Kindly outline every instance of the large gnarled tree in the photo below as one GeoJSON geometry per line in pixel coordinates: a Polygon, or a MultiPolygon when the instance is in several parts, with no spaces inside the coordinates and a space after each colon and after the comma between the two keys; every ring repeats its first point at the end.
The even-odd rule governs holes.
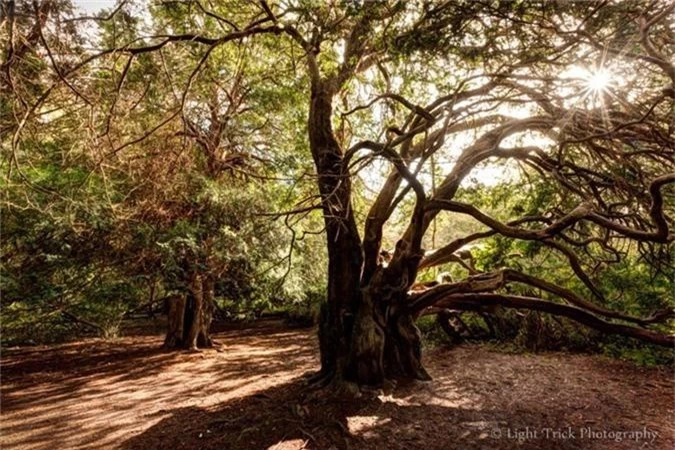
{"type": "Polygon", "coordinates": [[[287,31],[305,50],[311,82],[309,138],[319,180],[330,257],[328,297],[321,329],[322,376],[331,380],[335,375],[366,384],[379,384],[387,377],[429,378],[421,363],[420,336],[414,321],[421,314],[441,309],[478,310],[495,306],[530,309],[564,316],[606,332],[623,334],[664,346],[672,345],[673,338],[648,327],[671,316],[669,309],[648,318],[635,318],[603,307],[603,292],[583,269],[577,253],[596,243],[618,256],[615,246],[629,239],[639,243],[642,252],[657,255],[668,265],[667,247],[675,237],[670,230],[662,190],[674,181],[672,117],[675,80],[671,47],[655,44],[669,41],[668,18],[672,18],[673,6],[631,1],[616,5],[575,5],[457,2],[421,5],[372,3],[365,3],[357,13],[331,16],[307,38],[290,26],[287,31]],[[507,268],[491,273],[472,274],[466,280],[438,285],[424,292],[410,292],[420,270],[460,259],[457,252],[470,243],[494,235],[541,242],[565,258],[588,289],[592,300],[553,283],[507,268]],[[540,176],[558,185],[560,205],[551,204],[537,217],[516,217],[506,223],[488,216],[474,206],[455,200],[467,176],[484,162],[496,159],[516,159],[540,176]],[[373,79],[379,71],[385,82],[367,103],[342,115],[383,102],[395,104],[408,114],[394,115],[382,139],[340,143],[332,126],[337,118],[332,104],[355,78],[373,79]],[[362,238],[354,216],[351,180],[355,159],[365,153],[388,161],[393,168],[367,213],[362,238]],[[415,69],[442,79],[443,64],[457,81],[454,88],[423,104],[394,90],[389,83],[398,64],[411,64],[415,69]],[[471,216],[489,230],[458,239],[428,253],[421,245],[434,217],[444,211],[471,216]],[[475,138],[466,144],[433,192],[426,188],[419,175],[424,165],[467,130],[475,130],[475,138]],[[384,227],[408,193],[415,198],[406,230],[397,242],[389,262],[380,258],[384,227]],[[343,40],[342,61],[335,70],[322,70],[319,49],[337,35],[343,40]],[[511,283],[525,284],[559,298],[559,302],[509,294],[505,289],[511,283]],[[505,144],[529,133],[548,137],[547,146],[505,144]],[[621,85],[603,85],[609,70],[617,70],[621,85]]]}

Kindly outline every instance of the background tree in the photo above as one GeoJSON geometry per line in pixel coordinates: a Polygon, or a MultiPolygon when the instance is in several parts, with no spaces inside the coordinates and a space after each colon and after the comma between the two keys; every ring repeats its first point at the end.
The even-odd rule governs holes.
{"type": "MultiPolygon", "coordinates": [[[[83,327],[104,335],[116,335],[124,316],[167,300],[171,314],[165,345],[169,347],[210,346],[208,328],[215,309],[227,314],[259,309],[273,301],[301,302],[321,279],[312,273],[309,283],[303,269],[295,269],[292,281],[287,275],[292,265],[287,251],[293,239],[286,226],[265,214],[297,200],[279,171],[300,172],[299,163],[287,154],[267,165],[258,134],[279,135],[277,124],[247,107],[248,97],[265,99],[269,108],[280,108],[294,97],[266,96],[270,85],[258,82],[267,76],[245,46],[210,53],[208,63],[200,46],[176,53],[152,53],[131,58],[123,54],[104,55],[72,72],[68,79],[59,77],[92,45],[115,46],[148,31],[144,22],[134,18],[135,5],[125,4],[95,20],[97,32],[92,36],[91,21],[75,17],[69,3],[47,1],[35,4],[23,3],[14,7],[6,25],[21,51],[12,51],[8,40],[7,61],[12,84],[3,98],[3,129],[17,133],[3,133],[4,162],[3,243],[3,328],[11,342],[52,340],[83,327]],[[178,90],[189,79],[190,91],[178,90]]],[[[179,26],[182,16],[169,8],[153,12],[153,27],[179,26]]]]}

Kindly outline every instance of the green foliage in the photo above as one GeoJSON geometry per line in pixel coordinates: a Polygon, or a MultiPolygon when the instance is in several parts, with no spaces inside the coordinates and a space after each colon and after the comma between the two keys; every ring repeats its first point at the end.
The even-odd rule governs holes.
{"type": "Polygon", "coordinates": [[[604,354],[611,357],[629,361],[641,366],[667,366],[672,367],[675,362],[675,358],[671,349],[653,346],[636,344],[635,342],[619,336],[620,337],[605,337],[600,344],[598,350],[604,354]]]}
{"type": "Polygon", "coordinates": [[[431,348],[442,346],[450,346],[456,344],[452,340],[440,327],[437,323],[435,317],[430,315],[426,315],[419,318],[416,322],[416,324],[419,329],[423,339],[423,343],[426,347],[431,348]]]}
{"type": "MultiPolygon", "coordinates": [[[[2,148],[16,145],[16,161],[5,158],[1,161],[3,198],[1,223],[2,343],[51,342],[83,334],[115,335],[126,314],[154,298],[188,290],[190,275],[196,271],[215,279],[216,302],[221,316],[254,315],[265,309],[290,308],[307,316],[318,305],[325,282],[325,253],[322,238],[313,233],[322,225],[316,215],[295,222],[292,227],[264,214],[292,207],[308,190],[308,185],[285,181],[307,172],[311,164],[306,144],[307,81],[288,54],[288,41],[263,36],[250,46],[240,42],[214,48],[207,63],[199,66],[205,47],[191,43],[165,51],[129,55],[112,54],[78,70],[71,84],[53,89],[42,107],[46,113],[31,115],[19,142],[11,142],[24,108],[50,87],[50,60],[29,49],[12,69],[16,98],[1,97],[2,148]],[[86,111],[77,105],[78,99],[88,101],[86,111]],[[182,114],[173,116],[178,101],[182,114]],[[183,94],[175,86],[190,86],[183,94]]],[[[46,40],[59,52],[58,63],[66,67],[60,53],[77,60],[86,48],[137,45],[139,37],[156,33],[201,31],[215,36],[222,32],[222,23],[189,4],[148,5],[129,1],[109,20],[96,22],[89,31],[69,21],[66,29],[45,28],[46,40]]],[[[215,4],[214,14],[223,14],[242,28],[259,7],[247,1],[235,0],[215,4]]],[[[32,10],[20,15],[16,33],[30,33],[32,10]]],[[[72,10],[65,0],[50,13],[49,20],[66,18],[72,10]]]]}
{"type": "MultiPolygon", "coordinates": [[[[545,279],[558,285],[582,293],[584,297],[608,309],[639,317],[647,317],[657,311],[672,307],[675,296],[672,270],[657,271],[643,260],[635,245],[624,245],[625,253],[619,262],[615,261],[595,271],[592,280],[604,296],[604,301],[597,299],[573,273],[566,258],[538,241],[516,241],[496,235],[470,248],[477,269],[487,271],[508,267],[545,279]]],[[[603,353],[613,357],[629,360],[642,365],[673,364],[673,354],[671,350],[637,342],[627,338],[607,335],[591,330],[565,318],[559,318],[543,313],[499,309],[495,313],[495,342],[499,343],[498,348],[508,348],[512,351],[534,351],[559,350],[603,353]]],[[[559,195],[549,184],[535,178],[524,185],[500,184],[493,187],[477,186],[462,192],[462,199],[473,204],[494,217],[505,215],[532,216],[546,214],[545,208],[559,195]]],[[[422,318],[419,323],[426,339],[430,342],[448,344],[448,339],[431,318],[422,318]]],[[[539,297],[552,301],[561,301],[557,298],[523,285],[510,285],[507,292],[511,294],[539,297]]],[[[467,273],[454,263],[440,268],[459,278],[467,273]]],[[[477,314],[465,313],[461,316],[466,323],[476,323],[477,314]]],[[[664,333],[673,333],[674,329],[666,325],[659,327],[664,333]]],[[[599,251],[598,256],[603,256],[603,247],[591,247],[591,251],[599,251]]],[[[450,222],[449,227],[458,228],[450,222]]]]}

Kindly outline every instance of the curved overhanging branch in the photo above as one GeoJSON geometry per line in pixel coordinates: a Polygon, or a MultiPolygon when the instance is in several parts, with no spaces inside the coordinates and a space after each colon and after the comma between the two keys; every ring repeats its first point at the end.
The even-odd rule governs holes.
{"type": "Polygon", "coordinates": [[[598,299],[603,299],[603,295],[586,274],[572,251],[551,238],[561,236],[564,230],[573,226],[578,222],[585,219],[624,236],[642,242],[668,243],[675,240],[675,234],[669,232],[669,225],[663,210],[663,196],[661,192],[662,187],[675,181],[675,172],[655,178],[649,185],[649,192],[652,199],[649,215],[657,231],[648,231],[633,229],[613,221],[595,212],[590,202],[584,202],[556,221],[548,219],[541,220],[548,223],[548,227],[538,230],[523,229],[514,226],[532,220],[522,220],[503,223],[489,216],[472,205],[450,200],[436,199],[427,202],[427,211],[447,210],[469,215],[492,229],[492,230],[474,234],[454,241],[435,252],[420,264],[420,268],[426,268],[445,263],[453,259],[453,253],[469,242],[498,234],[517,239],[541,241],[544,245],[554,248],[565,255],[575,273],[598,299]]]}
{"type": "Polygon", "coordinates": [[[649,191],[652,201],[649,214],[657,231],[636,230],[613,221],[594,211],[591,202],[584,202],[562,218],[541,230],[529,230],[516,228],[498,221],[479,210],[475,206],[455,201],[440,199],[434,199],[427,204],[427,210],[447,210],[469,215],[502,235],[509,237],[528,240],[542,240],[553,237],[582,219],[586,219],[629,238],[644,242],[666,243],[675,240],[675,233],[670,233],[667,220],[663,210],[663,197],[660,189],[666,185],[675,182],[675,173],[670,173],[654,179],[649,186],[649,191]]]}
{"type": "Polygon", "coordinates": [[[427,210],[442,209],[467,214],[496,231],[498,233],[508,237],[529,240],[543,240],[555,236],[565,229],[573,225],[583,218],[588,216],[592,211],[592,205],[587,202],[581,204],[559,220],[554,222],[544,229],[540,230],[532,230],[517,228],[500,222],[484,213],[474,206],[469,204],[448,200],[439,199],[429,202],[427,210]]]}
{"type": "Polygon", "coordinates": [[[589,290],[600,300],[604,300],[604,295],[596,285],[593,282],[587,273],[585,272],[577,255],[569,248],[552,239],[543,240],[544,245],[555,249],[566,257],[573,271],[589,290]]]}
{"type": "Polygon", "coordinates": [[[667,318],[672,317],[675,312],[672,308],[659,312],[647,318],[643,318],[627,315],[607,309],[586,300],[572,291],[539,278],[511,269],[504,269],[504,277],[506,282],[514,281],[529,285],[553,294],[578,307],[599,315],[609,318],[617,319],[635,323],[642,326],[660,322],[667,318]]]}
{"type": "MultiPolygon", "coordinates": [[[[501,142],[508,137],[526,131],[543,131],[551,129],[555,124],[555,120],[548,116],[542,115],[523,119],[514,119],[504,123],[484,134],[471,145],[462,152],[452,170],[439,185],[434,200],[449,200],[453,198],[463,180],[478,164],[493,156],[499,156],[501,142]]],[[[514,157],[521,157],[528,153],[519,149],[510,149],[513,151],[507,152],[502,156],[514,157]]],[[[430,212],[430,216],[436,213],[430,212]]]]}
{"type": "MultiPolygon", "coordinates": [[[[455,261],[457,257],[456,252],[469,243],[481,239],[491,237],[498,233],[495,229],[476,233],[455,240],[435,251],[423,259],[419,266],[420,269],[426,269],[450,262],[455,261]]],[[[561,253],[569,262],[572,269],[577,276],[592,293],[600,300],[604,300],[604,296],[584,271],[578,258],[570,249],[552,239],[545,239],[540,241],[545,245],[554,249],[561,253]]],[[[533,222],[538,222],[551,223],[550,219],[543,217],[524,217],[506,224],[513,227],[522,223],[533,222]]]]}
{"type": "Polygon", "coordinates": [[[433,307],[448,307],[441,304],[449,296],[488,292],[497,290],[512,282],[522,283],[555,295],[570,304],[590,313],[600,315],[612,319],[616,319],[634,323],[644,327],[648,325],[662,322],[675,316],[675,309],[671,308],[656,312],[652,316],[645,318],[635,317],[607,309],[584,299],[573,291],[549,282],[540,278],[507,268],[498,271],[472,276],[459,282],[438,285],[428,290],[411,295],[408,307],[416,315],[426,308],[433,307]]]}
{"type": "Polygon", "coordinates": [[[587,218],[595,223],[618,233],[622,235],[639,241],[646,242],[650,241],[664,243],[670,242],[675,240],[675,233],[669,232],[669,227],[663,209],[663,197],[661,191],[662,187],[671,183],[675,183],[675,172],[655,178],[649,185],[649,191],[652,201],[649,213],[651,219],[656,228],[654,232],[633,229],[615,222],[595,212],[589,215],[587,218]]]}
{"type": "MultiPolygon", "coordinates": [[[[497,234],[497,230],[486,230],[488,231],[479,232],[460,238],[454,240],[448,244],[434,251],[425,257],[419,265],[419,269],[426,269],[450,262],[455,260],[456,256],[455,252],[459,251],[461,248],[474,241],[486,238],[491,237],[497,234]]],[[[513,227],[524,223],[535,222],[551,222],[548,218],[538,216],[536,217],[525,217],[507,223],[506,225],[513,227]]]]}
{"type": "Polygon", "coordinates": [[[459,282],[451,283],[441,284],[422,292],[411,294],[409,298],[408,308],[413,314],[417,315],[424,309],[428,307],[434,306],[440,301],[450,295],[472,292],[474,293],[494,291],[504,286],[506,281],[504,271],[497,271],[473,276],[459,282]]]}
{"type": "Polygon", "coordinates": [[[474,311],[489,307],[500,306],[509,308],[533,310],[566,317],[580,323],[605,333],[623,335],[661,346],[672,347],[675,343],[675,336],[663,334],[655,331],[606,321],[579,307],[551,302],[532,297],[489,293],[455,293],[440,298],[433,305],[444,308],[474,311]]]}

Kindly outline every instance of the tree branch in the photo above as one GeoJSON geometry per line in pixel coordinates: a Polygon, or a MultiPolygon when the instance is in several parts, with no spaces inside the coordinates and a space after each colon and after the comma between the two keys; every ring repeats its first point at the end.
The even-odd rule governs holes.
{"type": "Polygon", "coordinates": [[[468,293],[466,294],[452,294],[434,304],[439,307],[463,310],[476,310],[491,306],[500,306],[508,308],[526,309],[549,313],[559,316],[563,316],[605,333],[623,335],[661,346],[672,347],[675,343],[675,335],[667,335],[647,329],[634,327],[605,321],[590,313],[578,307],[545,301],[537,298],[521,296],[486,293],[468,293]]]}

